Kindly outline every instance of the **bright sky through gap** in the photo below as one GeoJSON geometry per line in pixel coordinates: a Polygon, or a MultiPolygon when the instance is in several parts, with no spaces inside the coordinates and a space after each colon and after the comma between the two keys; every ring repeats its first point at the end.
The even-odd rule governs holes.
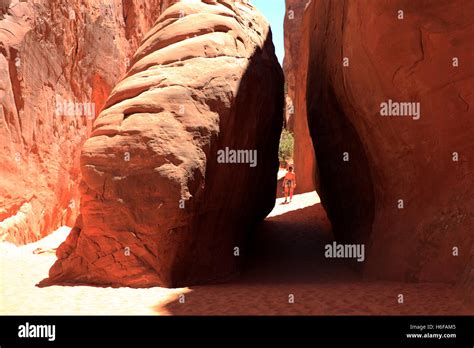
{"type": "Polygon", "coordinates": [[[250,2],[264,15],[269,22],[271,26],[274,46],[276,54],[281,65],[283,64],[284,52],[284,28],[283,28],[285,13],[285,0],[251,0],[250,2]]]}

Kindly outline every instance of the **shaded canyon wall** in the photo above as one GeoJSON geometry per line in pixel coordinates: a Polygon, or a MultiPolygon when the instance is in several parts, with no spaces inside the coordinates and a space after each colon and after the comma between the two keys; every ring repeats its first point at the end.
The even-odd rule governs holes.
{"type": "Polygon", "coordinates": [[[73,226],[79,207],[79,157],[81,145],[89,135],[93,121],[103,105],[111,89],[126,70],[130,58],[142,37],[151,27],[166,4],[164,0],[119,0],[29,1],[1,0],[0,5],[0,228],[0,239],[20,244],[35,241],[63,225],[73,226]]]}
{"type": "Polygon", "coordinates": [[[474,211],[473,157],[474,151],[473,85],[474,73],[472,42],[474,35],[474,3],[469,1],[341,1],[313,0],[305,12],[303,50],[308,53],[306,104],[309,128],[316,153],[319,182],[319,193],[339,241],[367,244],[368,250],[364,270],[367,276],[378,279],[455,282],[461,280],[472,288],[472,250],[474,211]],[[420,116],[381,116],[381,104],[388,101],[418,103],[421,111],[420,116]]]}

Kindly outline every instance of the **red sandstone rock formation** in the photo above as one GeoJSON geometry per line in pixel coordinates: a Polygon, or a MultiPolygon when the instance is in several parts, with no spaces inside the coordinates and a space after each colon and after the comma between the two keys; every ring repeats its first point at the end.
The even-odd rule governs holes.
{"type": "Polygon", "coordinates": [[[297,182],[296,193],[303,193],[315,190],[315,180],[317,183],[316,161],[314,153],[313,143],[310,136],[306,108],[306,83],[308,60],[309,55],[308,44],[302,44],[307,36],[303,31],[308,29],[309,25],[303,25],[303,17],[305,8],[308,1],[302,0],[286,0],[286,13],[284,25],[285,33],[285,49],[284,68],[287,87],[286,124],[286,128],[293,131],[295,140],[294,147],[294,161],[295,171],[297,175],[297,182]]]}
{"type": "MultiPolygon", "coordinates": [[[[387,279],[458,282],[472,253],[474,210],[474,145],[473,141],[474,121],[471,107],[474,96],[474,52],[472,48],[474,2],[451,0],[433,2],[387,1],[333,1],[313,0],[307,11],[308,51],[309,56],[307,98],[309,124],[315,147],[320,178],[320,196],[331,220],[337,239],[349,242],[365,242],[369,248],[364,272],[371,277],[387,279]],[[408,116],[381,116],[381,103],[389,101],[421,103],[421,117],[417,120],[408,116]],[[348,57],[349,66],[343,66],[343,57],[348,57]],[[344,152],[348,153],[349,161],[343,161],[344,152]],[[459,256],[453,256],[453,248],[457,248],[459,256]]],[[[464,275],[472,278],[472,263],[464,275]]]]}
{"type": "Polygon", "coordinates": [[[249,231],[270,212],[275,200],[275,178],[278,168],[278,145],[283,105],[283,76],[275,55],[268,24],[255,8],[240,1],[221,0],[197,2],[179,2],[171,6],[162,14],[137,51],[127,75],[113,90],[95,124],[91,136],[84,145],[81,158],[82,181],[81,215],[67,240],[58,250],[58,260],[42,285],[54,283],[86,283],[134,287],[187,285],[227,276],[235,272],[245,249],[245,240],[249,231]],[[218,152],[227,147],[231,150],[256,150],[258,163],[254,168],[247,163],[233,164],[218,162],[218,152]]]}
{"type": "Polygon", "coordinates": [[[18,243],[32,242],[65,224],[72,225],[77,215],[79,206],[79,150],[84,140],[88,137],[93,119],[100,110],[112,87],[126,70],[127,60],[135,50],[143,33],[148,31],[164,6],[164,0],[111,1],[107,0],[65,1],[57,0],[27,2],[6,0],[1,2],[0,15],[0,146],[0,239],[18,243]],[[56,108],[69,103],[93,103],[95,110],[88,118],[81,108],[75,115],[56,108]]]}
{"type": "Polygon", "coordinates": [[[293,111],[296,98],[296,89],[301,82],[297,78],[298,69],[301,65],[301,58],[305,58],[300,54],[302,33],[303,27],[303,16],[306,5],[309,0],[286,0],[286,10],[284,22],[284,41],[285,55],[283,63],[283,67],[285,75],[286,91],[286,95],[287,99],[285,115],[286,128],[289,130],[293,130],[294,118],[293,119],[294,113],[293,111]]]}

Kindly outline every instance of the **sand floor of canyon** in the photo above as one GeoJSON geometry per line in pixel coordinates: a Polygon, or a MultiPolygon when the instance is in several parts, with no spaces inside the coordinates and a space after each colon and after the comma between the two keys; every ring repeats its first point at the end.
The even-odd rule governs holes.
{"type": "Polygon", "coordinates": [[[474,314],[473,309],[466,307],[455,288],[449,284],[427,283],[403,283],[380,281],[365,281],[349,266],[347,260],[324,258],[324,244],[332,242],[329,222],[315,192],[295,195],[292,204],[282,204],[283,198],[277,199],[275,207],[256,234],[251,255],[242,274],[222,284],[194,286],[188,288],[170,289],[156,287],[147,289],[109,288],[86,286],[54,286],[39,288],[34,285],[47,276],[49,269],[56,259],[54,250],[67,236],[70,228],[64,227],[40,241],[19,247],[9,243],[0,243],[1,282],[0,287],[0,315],[60,315],[79,314],[102,315],[308,315],[361,315],[382,314],[395,315],[474,314]],[[405,297],[403,305],[396,302],[400,293],[405,297]],[[185,294],[184,303],[178,300],[181,294],[185,294]],[[294,298],[294,303],[288,300],[294,298]]]}

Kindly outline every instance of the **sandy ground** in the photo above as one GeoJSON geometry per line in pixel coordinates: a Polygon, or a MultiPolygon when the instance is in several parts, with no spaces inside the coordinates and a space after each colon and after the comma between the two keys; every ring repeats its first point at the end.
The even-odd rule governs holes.
{"type": "Polygon", "coordinates": [[[189,289],[168,289],[156,287],[148,289],[115,288],[106,288],[83,286],[53,286],[45,288],[39,288],[35,286],[39,281],[47,277],[49,269],[56,259],[54,250],[66,237],[70,231],[70,227],[63,227],[47,237],[37,242],[19,247],[9,243],[0,243],[0,269],[1,273],[0,294],[0,314],[31,315],[49,315],[90,314],[96,315],[111,314],[121,315],[126,314],[169,314],[165,308],[160,311],[155,308],[157,301],[169,302],[175,300],[180,293],[187,293],[189,289]],[[32,252],[40,247],[41,253],[37,254],[32,252]]]}
{"type": "Polygon", "coordinates": [[[40,289],[34,285],[47,276],[48,270],[55,260],[54,250],[67,236],[70,228],[64,227],[38,242],[19,247],[9,243],[0,243],[0,314],[30,315],[67,314],[119,315],[123,314],[140,315],[156,314],[161,315],[273,315],[354,315],[385,314],[393,315],[414,314],[474,314],[473,308],[467,308],[458,296],[456,289],[447,284],[379,282],[363,281],[346,261],[323,258],[324,245],[332,241],[329,222],[315,192],[295,196],[292,204],[281,204],[284,199],[278,199],[274,209],[255,235],[252,252],[242,274],[225,284],[200,286],[178,289],[168,289],[156,287],[148,289],[106,288],[83,286],[53,286],[40,289]],[[397,301],[399,293],[404,295],[404,303],[400,305],[397,301]],[[184,303],[177,298],[184,293],[184,303]]]}

